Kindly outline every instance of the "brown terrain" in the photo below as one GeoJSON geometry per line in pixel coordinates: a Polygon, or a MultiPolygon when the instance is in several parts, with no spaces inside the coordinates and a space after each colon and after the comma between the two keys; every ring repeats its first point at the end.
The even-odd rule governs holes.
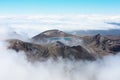
{"type": "MultiPolygon", "coordinates": [[[[9,45],[8,48],[11,49],[15,50],[16,52],[23,51],[24,51],[26,56],[27,56],[28,60],[34,61],[45,60],[52,57],[53,59],[57,59],[59,57],[66,59],[69,59],[74,60],[72,59],[78,60],[82,59],[83,60],[95,60],[95,59],[106,55],[113,54],[118,54],[116,53],[120,52],[120,36],[115,36],[109,35],[103,36],[99,34],[95,35],[87,36],[81,36],[81,37],[76,35],[68,34],[62,31],[56,30],[49,30],[47,31],[46,31],[33,37],[31,42],[25,42],[20,40],[14,39],[7,40],[8,43],[9,41],[9,45]],[[70,46],[63,43],[59,41],[60,40],[50,43],[45,44],[35,43],[41,41],[42,41],[46,42],[44,41],[50,38],[72,38],[79,39],[83,41],[83,45],[70,46]],[[84,48],[83,46],[84,44],[84,48]]],[[[72,40],[68,40],[69,42],[72,40]]]]}

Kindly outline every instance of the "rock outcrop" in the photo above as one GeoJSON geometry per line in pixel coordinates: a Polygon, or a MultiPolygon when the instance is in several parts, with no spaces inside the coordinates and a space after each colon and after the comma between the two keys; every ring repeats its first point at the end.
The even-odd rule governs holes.
{"type": "Polygon", "coordinates": [[[115,54],[119,52],[120,52],[120,37],[118,36],[103,36],[99,34],[98,34],[94,36],[84,36],[83,39],[84,43],[87,47],[90,51],[91,49],[91,52],[97,55],[101,56],[111,54],[115,54]]]}

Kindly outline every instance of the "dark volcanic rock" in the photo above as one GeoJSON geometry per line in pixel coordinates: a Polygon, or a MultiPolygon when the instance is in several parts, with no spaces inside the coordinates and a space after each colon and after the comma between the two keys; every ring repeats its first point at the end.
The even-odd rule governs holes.
{"type": "Polygon", "coordinates": [[[85,36],[84,35],[83,40],[88,49],[92,51],[92,53],[96,53],[94,54],[99,55],[101,56],[111,54],[109,53],[115,54],[119,52],[120,52],[120,37],[118,36],[103,36],[99,34],[98,34],[94,36],[85,36]]]}
{"type": "Polygon", "coordinates": [[[23,51],[24,51],[26,56],[27,56],[29,60],[33,60],[34,61],[35,60],[44,59],[44,58],[49,56],[48,53],[48,49],[45,47],[44,46],[31,43],[20,41],[22,40],[12,39],[10,40],[6,40],[10,43],[9,44],[8,48],[11,49],[15,50],[16,52],[23,51]],[[41,58],[40,59],[40,57],[41,57],[41,58]]]}
{"type": "Polygon", "coordinates": [[[59,57],[78,60],[80,59],[87,60],[95,60],[95,59],[87,50],[80,46],[72,46],[74,47],[67,46],[62,43],[58,41],[54,43],[47,45],[43,45],[31,43],[20,41],[22,40],[11,39],[13,40],[8,40],[8,41],[10,45],[7,47],[10,49],[12,49],[18,52],[20,51],[24,51],[28,59],[32,61],[39,60],[45,60],[49,58],[50,57],[55,58],[53,59],[57,59],[59,57]]]}

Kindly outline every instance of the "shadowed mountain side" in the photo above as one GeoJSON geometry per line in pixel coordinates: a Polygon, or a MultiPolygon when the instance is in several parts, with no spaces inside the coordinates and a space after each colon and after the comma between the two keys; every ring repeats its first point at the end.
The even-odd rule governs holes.
{"type": "Polygon", "coordinates": [[[12,39],[10,40],[6,40],[10,43],[9,44],[8,48],[11,49],[12,49],[18,52],[20,51],[24,51],[26,56],[27,56],[28,60],[34,61],[39,60],[37,61],[41,60],[45,60],[51,57],[55,59],[57,59],[59,57],[70,59],[80,60],[78,59],[87,60],[95,60],[95,58],[86,50],[82,47],[80,46],[72,46],[74,47],[67,46],[62,43],[58,41],[54,43],[47,45],[43,45],[31,43],[20,41],[22,40],[12,39]]]}
{"type": "Polygon", "coordinates": [[[97,55],[104,56],[102,55],[115,54],[119,52],[120,52],[120,36],[111,36],[113,35],[109,36],[103,36],[99,34],[98,34],[94,36],[86,36],[82,37],[85,45],[91,52],[97,55]]]}

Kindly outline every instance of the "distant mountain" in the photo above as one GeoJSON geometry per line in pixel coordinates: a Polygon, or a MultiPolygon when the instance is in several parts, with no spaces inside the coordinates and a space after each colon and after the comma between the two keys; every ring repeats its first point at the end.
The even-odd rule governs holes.
{"type": "Polygon", "coordinates": [[[114,22],[108,22],[107,24],[115,25],[120,26],[120,23],[114,22]]]}
{"type": "Polygon", "coordinates": [[[118,35],[119,37],[120,33],[120,29],[112,29],[108,30],[84,30],[72,31],[68,33],[83,35],[94,35],[100,33],[98,34],[105,35],[118,35]]]}

